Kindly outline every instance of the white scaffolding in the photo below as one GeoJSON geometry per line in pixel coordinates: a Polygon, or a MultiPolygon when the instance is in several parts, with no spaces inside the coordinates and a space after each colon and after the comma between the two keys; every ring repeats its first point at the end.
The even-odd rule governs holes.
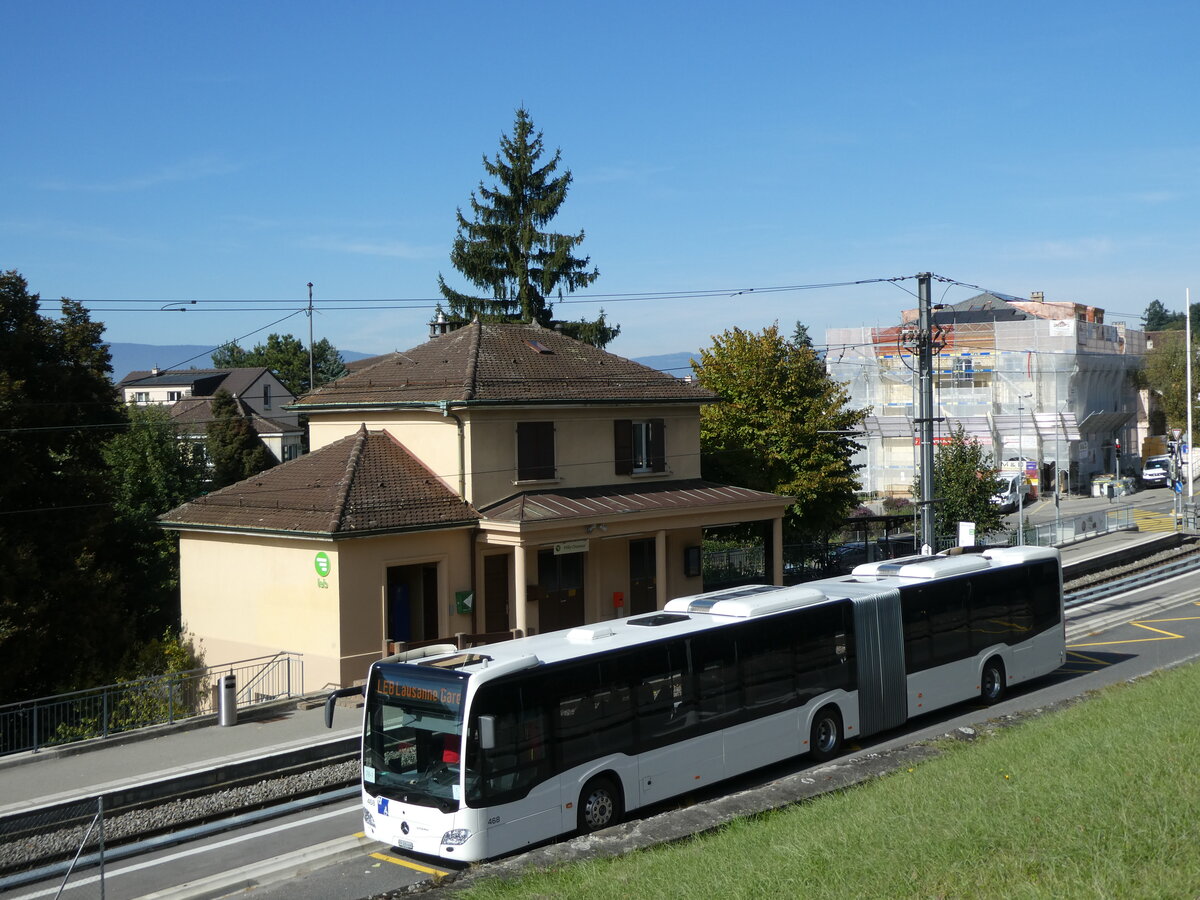
{"type": "MultiPolygon", "coordinates": [[[[1072,319],[1025,320],[942,324],[942,345],[934,360],[936,424],[935,441],[944,440],[960,426],[988,450],[999,467],[1026,468],[1035,487],[1058,472],[1062,491],[1086,489],[1094,475],[1108,472],[1130,474],[1135,468],[1145,416],[1139,416],[1138,395],[1130,376],[1145,354],[1145,333],[1118,324],[1108,325],[1072,319]]],[[[857,455],[863,491],[875,496],[912,496],[917,450],[913,421],[916,405],[916,360],[902,342],[900,328],[840,328],[827,331],[827,369],[832,377],[848,386],[850,408],[869,409],[863,450],[857,455]]],[[[1052,479],[1043,489],[1053,490],[1052,479]]]]}

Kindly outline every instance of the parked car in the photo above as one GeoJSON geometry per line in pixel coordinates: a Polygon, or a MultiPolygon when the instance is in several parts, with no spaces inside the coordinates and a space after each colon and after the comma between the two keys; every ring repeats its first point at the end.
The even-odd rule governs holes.
{"type": "Polygon", "coordinates": [[[1141,477],[1142,484],[1148,487],[1155,486],[1165,486],[1169,485],[1170,457],[1166,455],[1159,455],[1147,458],[1143,466],[1141,477]]]}

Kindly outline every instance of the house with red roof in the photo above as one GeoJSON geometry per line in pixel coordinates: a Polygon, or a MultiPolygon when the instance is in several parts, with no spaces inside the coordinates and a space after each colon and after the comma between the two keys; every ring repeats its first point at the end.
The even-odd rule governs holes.
{"type": "Polygon", "coordinates": [[[214,663],[287,650],[304,653],[306,688],[349,684],[363,677],[369,663],[400,644],[467,636],[541,632],[661,609],[668,599],[704,590],[700,561],[704,529],[749,522],[763,524],[773,583],[782,583],[782,519],[789,497],[705,481],[700,476],[700,408],[717,398],[690,379],[676,378],[533,324],[483,324],[476,322],[408,350],[378,357],[291,404],[288,410],[308,416],[311,453],[175,509],[161,518],[164,526],[179,532],[183,623],[214,663]]]}

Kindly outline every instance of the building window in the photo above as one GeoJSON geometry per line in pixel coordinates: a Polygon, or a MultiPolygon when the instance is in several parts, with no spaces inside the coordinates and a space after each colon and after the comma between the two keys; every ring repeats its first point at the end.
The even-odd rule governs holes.
{"type": "Polygon", "coordinates": [[[269,384],[263,384],[263,405],[264,409],[271,409],[271,388],[269,384]]]}
{"type": "Polygon", "coordinates": [[[614,420],[614,453],[616,474],[633,474],[665,471],[665,426],[663,418],[646,420],[614,420]]]}
{"type": "Polygon", "coordinates": [[[518,422],[517,427],[517,481],[549,480],[555,478],[554,422],[518,422]]]}
{"type": "Polygon", "coordinates": [[[167,402],[176,402],[181,400],[183,396],[183,391],[167,391],[167,402]]]}
{"type": "Polygon", "coordinates": [[[148,391],[135,391],[133,395],[133,402],[140,404],[150,403],[150,395],[148,391]]]}

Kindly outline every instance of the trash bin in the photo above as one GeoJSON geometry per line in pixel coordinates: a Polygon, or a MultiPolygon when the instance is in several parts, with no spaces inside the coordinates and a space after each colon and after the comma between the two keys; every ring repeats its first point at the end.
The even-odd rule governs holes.
{"type": "Polygon", "coordinates": [[[237,699],[236,678],[233,673],[219,677],[218,692],[218,722],[220,726],[231,726],[237,724],[237,699]]]}

